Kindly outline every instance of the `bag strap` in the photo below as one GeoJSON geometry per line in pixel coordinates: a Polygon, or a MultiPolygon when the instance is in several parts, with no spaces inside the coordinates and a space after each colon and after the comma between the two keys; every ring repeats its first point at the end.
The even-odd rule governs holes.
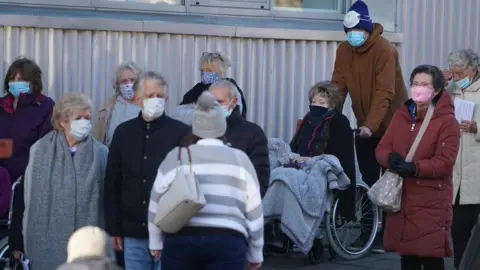
{"type": "Polygon", "coordinates": [[[433,115],[434,109],[434,105],[430,104],[423,122],[422,123],[418,133],[416,136],[414,141],[406,157],[405,161],[409,162],[412,160],[415,153],[420,142],[433,115]]]}
{"type": "MultiPolygon", "coordinates": [[[[188,156],[189,168],[190,172],[193,172],[192,167],[192,162],[191,153],[189,147],[184,147],[185,148],[186,148],[188,156]]],[[[178,147],[177,162],[178,167],[182,166],[181,165],[181,155],[182,149],[183,147],[178,147]]]]}

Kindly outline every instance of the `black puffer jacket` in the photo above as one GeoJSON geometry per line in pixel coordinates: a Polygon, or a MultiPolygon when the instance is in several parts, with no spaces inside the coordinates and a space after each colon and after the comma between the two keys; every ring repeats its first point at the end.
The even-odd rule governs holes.
{"type": "MultiPolygon", "coordinates": [[[[179,105],[183,105],[192,103],[196,103],[199,96],[211,86],[211,84],[205,84],[201,82],[199,83],[198,83],[184,95],[182,101],[179,105]]],[[[246,119],[247,109],[246,101],[243,92],[237,84],[235,80],[230,78],[224,78],[227,80],[233,83],[237,88],[241,96],[242,100],[242,106],[243,108],[241,113],[242,117],[246,119]]]]}
{"type": "Polygon", "coordinates": [[[268,143],[267,138],[262,128],[255,124],[244,119],[240,114],[238,105],[227,119],[227,128],[226,137],[228,142],[235,148],[244,151],[250,159],[255,168],[260,185],[262,197],[264,196],[269,184],[270,170],[268,143]]]}

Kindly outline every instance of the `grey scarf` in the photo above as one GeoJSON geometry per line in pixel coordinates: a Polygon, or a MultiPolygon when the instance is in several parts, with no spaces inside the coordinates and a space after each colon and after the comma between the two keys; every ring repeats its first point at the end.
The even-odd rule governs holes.
{"type": "Polygon", "coordinates": [[[52,131],[40,140],[35,147],[33,155],[30,159],[31,170],[25,180],[26,207],[24,218],[24,238],[26,255],[31,261],[32,269],[39,270],[49,270],[54,269],[66,261],[67,255],[66,250],[69,237],[76,230],[87,225],[103,227],[103,203],[101,199],[103,191],[103,180],[105,173],[107,151],[106,147],[102,145],[90,136],[78,145],[76,154],[72,157],[65,137],[63,132],[52,131]]]}

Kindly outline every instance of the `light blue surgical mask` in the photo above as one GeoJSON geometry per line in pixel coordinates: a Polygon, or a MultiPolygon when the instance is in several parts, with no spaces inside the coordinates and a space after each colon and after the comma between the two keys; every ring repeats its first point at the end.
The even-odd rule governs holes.
{"type": "Polygon", "coordinates": [[[458,87],[463,90],[464,89],[466,89],[469,85],[470,87],[471,82],[468,76],[456,82],[457,87],[458,87]]]}
{"type": "Polygon", "coordinates": [[[231,110],[227,107],[230,105],[222,105],[221,107],[225,117],[228,118],[231,114],[233,110],[231,110]]]}
{"type": "Polygon", "coordinates": [[[364,32],[358,31],[351,31],[347,33],[347,40],[353,48],[354,47],[359,47],[364,44],[366,40],[364,34],[364,32]]]}
{"type": "Polygon", "coordinates": [[[213,72],[201,72],[201,81],[205,84],[212,84],[218,81],[219,78],[217,73],[213,72]]]}
{"type": "Polygon", "coordinates": [[[16,98],[20,96],[20,94],[25,93],[29,93],[30,91],[29,83],[24,81],[16,81],[12,82],[9,82],[9,89],[8,91],[16,98]]]}

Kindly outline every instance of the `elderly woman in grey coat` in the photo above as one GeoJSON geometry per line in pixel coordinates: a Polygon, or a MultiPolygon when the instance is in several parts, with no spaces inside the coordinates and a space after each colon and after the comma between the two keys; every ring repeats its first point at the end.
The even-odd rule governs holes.
{"type": "Polygon", "coordinates": [[[102,190],[108,152],[106,146],[96,140],[91,134],[91,117],[92,103],[88,97],[79,93],[68,93],[54,106],[52,118],[53,130],[38,141],[31,147],[29,161],[25,174],[24,183],[23,245],[26,256],[30,259],[33,269],[40,270],[50,270],[54,269],[66,261],[67,256],[65,247],[71,234],[77,229],[88,225],[104,227],[104,220],[102,190]]]}
{"type": "Polygon", "coordinates": [[[475,104],[475,109],[472,116],[468,119],[460,119],[461,137],[461,141],[459,150],[453,173],[454,192],[453,197],[453,208],[452,237],[454,249],[454,266],[458,268],[468,241],[472,230],[477,222],[477,218],[480,213],[480,181],[477,180],[480,173],[480,134],[477,127],[480,120],[480,72],[478,67],[480,63],[479,57],[474,51],[462,49],[450,53],[448,57],[449,70],[444,73],[450,81],[447,87],[450,91],[452,98],[471,102],[475,104]]]}
{"type": "Polygon", "coordinates": [[[108,146],[110,145],[115,129],[118,125],[139,115],[140,110],[133,100],[134,94],[133,85],[142,72],[135,62],[131,61],[122,64],[117,67],[112,83],[114,93],[100,109],[96,120],[94,124],[93,133],[97,140],[108,146]]]}

